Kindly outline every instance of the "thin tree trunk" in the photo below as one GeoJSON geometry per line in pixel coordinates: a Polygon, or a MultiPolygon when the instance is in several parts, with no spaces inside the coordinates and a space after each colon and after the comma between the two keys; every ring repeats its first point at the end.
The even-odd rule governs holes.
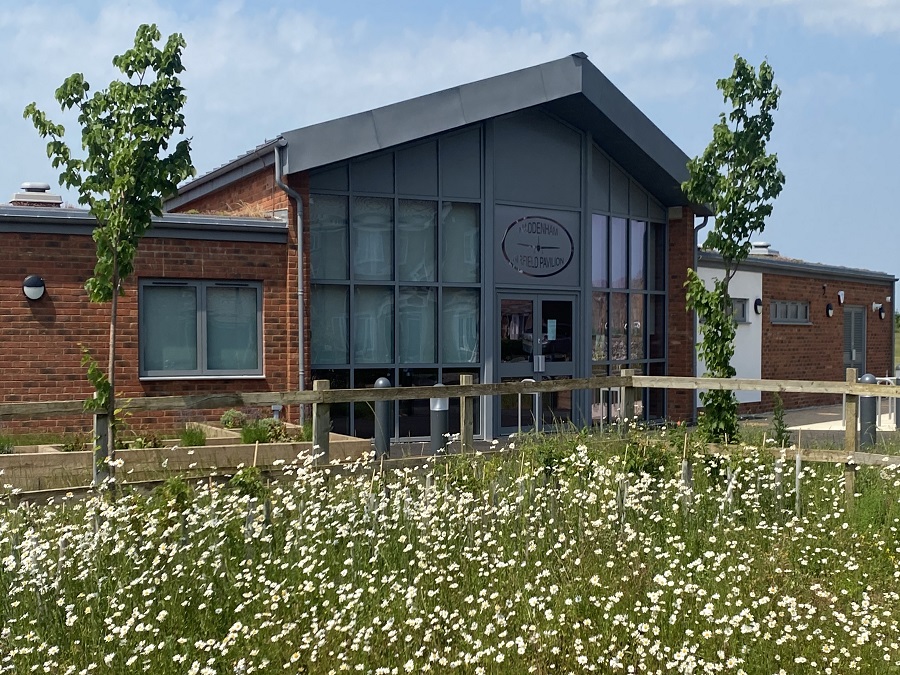
{"type": "Polygon", "coordinates": [[[117,422],[115,412],[116,408],[115,379],[117,310],[119,293],[119,279],[118,258],[114,255],[112,280],[113,288],[111,303],[109,334],[109,354],[108,371],[109,391],[108,412],[109,428],[107,455],[109,463],[109,474],[111,479],[115,479],[115,463],[117,422]]]}

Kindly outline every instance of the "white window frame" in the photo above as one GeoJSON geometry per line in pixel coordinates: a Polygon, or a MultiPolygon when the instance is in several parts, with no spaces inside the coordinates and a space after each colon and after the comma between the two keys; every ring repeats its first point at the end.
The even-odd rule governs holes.
{"type": "Polygon", "coordinates": [[[265,349],[263,339],[263,302],[262,283],[253,281],[205,280],[181,279],[140,279],[139,284],[138,297],[139,363],[139,376],[141,380],[263,378],[263,353],[265,349]],[[144,327],[146,321],[143,310],[145,289],[157,287],[195,288],[197,293],[197,368],[193,370],[147,370],[144,365],[144,343],[147,338],[144,327]],[[211,369],[207,367],[207,336],[206,321],[207,291],[211,288],[250,288],[256,291],[257,364],[255,368],[245,369],[211,369]]]}

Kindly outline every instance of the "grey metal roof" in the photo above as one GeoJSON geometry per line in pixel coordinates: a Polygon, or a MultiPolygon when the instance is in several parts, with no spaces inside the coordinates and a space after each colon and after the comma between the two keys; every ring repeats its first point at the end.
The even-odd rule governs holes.
{"type": "MultiPolygon", "coordinates": [[[[284,132],[281,136],[286,140],[284,173],[291,174],[323,166],[535,106],[545,109],[562,119],[593,134],[599,144],[610,156],[666,206],[689,205],[679,185],[688,178],[686,165],[689,158],[582,54],[578,53],[557,60],[326,122],[284,132]]],[[[183,186],[178,204],[210,190],[201,188],[212,180],[225,179],[229,171],[246,166],[247,155],[183,186]]],[[[710,214],[705,207],[695,206],[700,214],[710,214]]]]}
{"type": "MultiPolygon", "coordinates": [[[[740,263],[739,270],[747,271],[771,272],[788,275],[793,275],[818,278],[829,278],[845,280],[875,281],[882,283],[892,283],[898,280],[891,274],[864,269],[815,263],[781,256],[752,255],[740,263]]],[[[722,262],[721,256],[717,253],[700,249],[698,257],[698,261],[714,267],[720,267],[722,262]]]]}
{"type": "MultiPolygon", "coordinates": [[[[158,237],[193,239],[284,243],[287,239],[288,227],[286,221],[226,216],[167,213],[160,217],[154,217],[152,225],[146,236],[151,238],[158,237]]],[[[97,222],[88,210],[68,208],[52,208],[0,205],[0,232],[56,234],[91,234],[97,222]]]]}

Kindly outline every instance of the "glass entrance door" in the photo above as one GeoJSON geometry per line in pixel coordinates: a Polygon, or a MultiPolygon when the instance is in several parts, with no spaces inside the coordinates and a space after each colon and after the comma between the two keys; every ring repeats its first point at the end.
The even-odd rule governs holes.
{"type": "MultiPolygon", "coordinates": [[[[541,380],[574,377],[573,337],[576,333],[574,322],[575,297],[568,295],[541,295],[508,293],[499,295],[499,381],[541,380]]],[[[505,395],[500,398],[500,433],[507,434],[572,421],[572,391],[531,395],[505,395]]]]}

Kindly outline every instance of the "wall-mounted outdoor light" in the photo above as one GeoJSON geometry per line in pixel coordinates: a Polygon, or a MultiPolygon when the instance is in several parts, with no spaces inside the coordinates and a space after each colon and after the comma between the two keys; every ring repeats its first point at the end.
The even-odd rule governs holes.
{"type": "Polygon", "coordinates": [[[44,280],[38,275],[28,275],[23,282],[23,291],[25,296],[32,301],[36,301],[42,298],[45,292],[46,288],[44,280]]]}
{"type": "Polygon", "coordinates": [[[833,316],[834,312],[834,308],[832,304],[828,303],[826,306],[826,314],[829,318],[833,316]]]}
{"type": "Polygon", "coordinates": [[[878,312],[879,318],[883,320],[886,314],[882,303],[872,302],[872,311],[878,312]]]}
{"type": "Polygon", "coordinates": [[[754,310],[755,314],[760,315],[762,311],[762,307],[763,303],[762,299],[758,298],[754,300],[754,310]]]}
{"type": "Polygon", "coordinates": [[[845,294],[843,290],[839,290],[838,293],[839,304],[843,305],[844,303],[845,294]]]}

